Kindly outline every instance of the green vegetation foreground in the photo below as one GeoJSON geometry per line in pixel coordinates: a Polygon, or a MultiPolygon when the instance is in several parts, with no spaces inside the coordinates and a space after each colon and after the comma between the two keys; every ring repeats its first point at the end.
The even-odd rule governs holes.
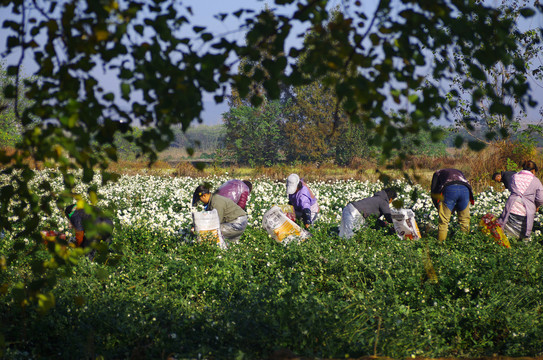
{"type": "Polygon", "coordinates": [[[417,241],[405,241],[372,229],[365,229],[349,240],[339,239],[336,227],[320,223],[313,230],[314,236],[303,243],[280,247],[262,229],[248,229],[241,243],[226,251],[204,244],[181,244],[179,237],[141,228],[126,227],[115,233],[114,250],[123,255],[118,266],[113,268],[84,260],[59,282],[56,293],[56,305],[45,317],[23,309],[0,297],[0,311],[5,334],[8,347],[5,358],[95,358],[101,354],[106,358],[235,358],[265,358],[278,349],[286,348],[301,356],[345,358],[376,354],[398,358],[417,356],[479,356],[497,354],[513,356],[536,356],[543,352],[542,295],[542,246],[538,243],[526,245],[517,244],[510,249],[499,246],[478,232],[469,236],[451,235],[443,245],[432,237],[417,241]]]}

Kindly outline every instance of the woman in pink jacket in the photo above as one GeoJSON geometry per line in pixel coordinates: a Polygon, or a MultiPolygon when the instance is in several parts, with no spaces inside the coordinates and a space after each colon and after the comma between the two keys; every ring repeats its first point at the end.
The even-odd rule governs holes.
{"type": "Polygon", "coordinates": [[[543,186],[541,182],[535,175],[538,170],[537,164],[530,160],[523,163],[523,170],[514,175],[511,185],[511,194],[508,199],[499,220],[506,233],[520,239],[524,238],[529,239],[532,231],[535,214],[537,210],[543,203],[543,186]]]}

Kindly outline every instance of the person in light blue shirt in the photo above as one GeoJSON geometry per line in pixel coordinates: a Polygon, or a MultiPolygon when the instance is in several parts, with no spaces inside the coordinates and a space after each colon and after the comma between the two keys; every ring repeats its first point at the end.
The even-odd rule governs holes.
{"type": "Polygon", "coordinates": [[[286,185],[286,189],[289,200],[289,204],[293,206],[294,208],[297,219],[301,218],[306,228],[308,228],[317,219],[319,208],[317,200],[311,191],[304,182],[297,174],[290,174],[287,179],[286,185]]]}

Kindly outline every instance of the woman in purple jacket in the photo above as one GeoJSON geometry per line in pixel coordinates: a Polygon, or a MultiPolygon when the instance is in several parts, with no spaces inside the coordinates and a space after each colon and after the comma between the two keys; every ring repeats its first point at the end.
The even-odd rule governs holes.
{"type": "Polygon", "coordinates": [[[529,239],[532,231],[536,209],[543,204],[543,186],[541,182],[535,175],[538,170],[537,164],[530,160],[523,163],[523,170],[514,175],[511,185],[511,194],[499,219],[499,222],[502,226],[507,234],[523,239],[524,238],[529,239]]]}
{"type": "Polygon", "coordinates": [[[299,177],[297,174],[290,174],[287,179],[286,185],[286,189],[289,200],[289,204],[294,207],[296,218],[301,218],[306,228],[307,228],[317,219],[319,208],[316,198],[305,184],[299,177]]]}

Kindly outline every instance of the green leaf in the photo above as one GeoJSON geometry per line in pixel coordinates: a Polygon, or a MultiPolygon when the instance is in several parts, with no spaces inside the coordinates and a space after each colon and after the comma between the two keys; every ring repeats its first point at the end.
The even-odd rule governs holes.
{"type": "Polygon", "coordinates": [[[513,115],[513,111],[511,106],[509,105],[498,102],[493,102],[490,107],[489,110],[491,114],[499,114],[504,115],[508,118],[511,119],[513,115]]]}
{"type": "Polygon", "coordinates": [[[38,303],[38,310],[41,314],[45,314],[46,313],[52,308],[55,306],[55,298],[53,294],[51,293],[40,293],[37,295],[38,303]]]}
{"type": "Polygon", "coordinates": [[[4,94],[6,98],[14,99],[16,96],[16,87],[12,84],[8,84],[4,89],[4,94]]]}
{"type": "Polygon", "coordinates": [[[454,146],[457,148],[461,148],[464,143],[464,138],[462,136],[458,135],[455,139],[454,142],[454,146]]]}
{"type": "Polygon", "coordinates": [[[485,137],[488,141],[492,141],[497,138],[497,133],[495,131],[492,131],[485,133],[485,137]]]}
{"type": "Polygon", "coordinates": [[[122,98],[128,101],[131,89],[131,88],[130,84],[126,83],[122,83],[121,86],[122,98]]]}
{"type": "Polygon", "coordinates": [[[143,36],[144,30],[144,26],[139,24],[134,26],[134,30],[140,35],[143,36]]]}
{"type": "Polygon", "coordinates": [[[474,141],[469,141],[468,143],[468,147],[472,150],[476,151],[480,151],[483,150],[486,146],[486,144],[480,141],[476,140],[474,141]]]}
{"type": "Polygon", "coordinates": [[[209,41],[213,40],[214,37],[213,36],[211,33],[205,33],[201,35],[201,38],[205,41],[209,42],[209,41]]]}
{"type": "Polygon", "coordinates": [[[6,45],[8,49],[17,47],[18,45],[19,47],[19,41],[18,37],[14,36],[9,36],[7,39],[6,45]]]}
{"type": "Polygon", "coordinates": [[[204,162],[194,162],[193,164],[196,169],[200,171],[203,171],[205,169],[206,165],[204,162]]]}
{"type": "Polygon", "coordinates": [[[534,16],[536,13],[534,9],[525,7],[526,8],[521,9],[520,12],[521,15],[526,18],[534,16]]]}
{"type": "Polygon", "coordinates": [[[413,104],[413,103],[417,102],[417,101],[419,98],[420,97],[416,94],[410,94],[408,97],[409,102],[413,104]]]}
{"type": "Polygon", "coordinates": [[[252,95],[250,101],[252,106],[256,107],[260,106],[263,102],[263,98],[262,97],[255,94],[256,95],[252,95]]]}
{"type": "Polygon", "coordinates": [[[18,70],[18,66],[14,65],[11,65],[7,67],[6,74],[9,76],[14,76],[16,75],[18,70]]]}
{"type": "Polygon", "coordinates": [[[440,128],[436,128],[438,129],[433,129],[431,132],[431,138],[432,142],[437,142],[443,140],[446,134],[444,130],[440,128]]]}
{"type": "Polygon", "coordinates": [[[106,269],[102,268],[97,268],[95,274],[96,278],[100,281],[104,281],[108,279],[108,275],[109,275],[106,269]]]}
{"type": "Polygon", "coordinates": [[[473,78],[477,80],[485,81],[486,79],[486,74],[479,66],[472,64],[470,66],[470,72],[473,78]]]}

